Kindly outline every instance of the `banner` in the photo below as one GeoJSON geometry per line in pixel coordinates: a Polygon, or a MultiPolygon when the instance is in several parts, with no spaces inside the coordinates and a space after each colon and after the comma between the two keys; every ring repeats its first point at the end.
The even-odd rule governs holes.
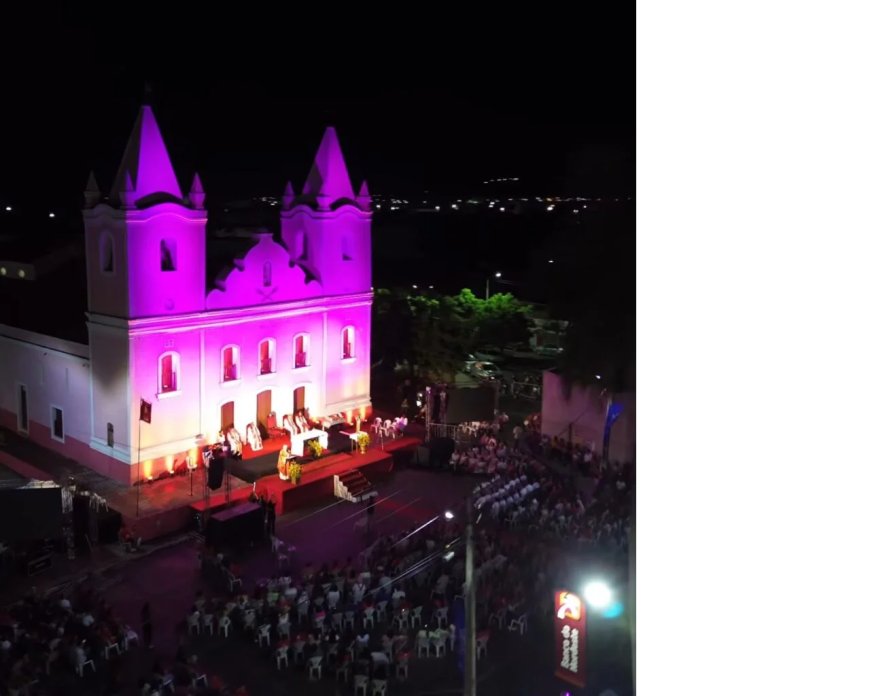
{"type": "Polygon", "coordinates": [[[151,414],[152,404],[148,402],[143,399],[140,399],[140,420],[150,424],[151,422],[151,414]]]}
{"type": "Polygon", "coordinates": [[[586,687],[586,608],[578,594],[558,590],[555,594],[555,615],[556,673],[556,677],[579,687],[586,687]]]}

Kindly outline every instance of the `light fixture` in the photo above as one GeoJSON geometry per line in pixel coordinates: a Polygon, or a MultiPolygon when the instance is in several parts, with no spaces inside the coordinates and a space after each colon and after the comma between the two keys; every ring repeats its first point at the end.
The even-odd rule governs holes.
{"type": "Polygon", "coordinates": [[[613,594],[611,589],[606,583],[597,580],[587,583],[583,589],[583,595],[590,606],[597,609],[603,609],[609,607],[613,599],[613,594]]]}
{"type": "Polygon", "coordinates": [[[52,212],[50,213],[49,214],[49,218],[55,218],[55,214],[52,212]]]}
{"type": "Polygon", "coordinates": [[[496,278],[500,278],[502,274],[500,273],[502,272],[496,272],[495,275],[496,278]]]}
{"type": "Polygon", "coordinates": [[[5,208],[5,209],[7,212],[11,212],[12,211],[12,207],[7,205],[5,208]]]}
{"type": "Polygon", "coordinates": [[[554,260],[553,259],[549,259],[548,262],[549,264],[553,264],[554,262],[554,260]]]}
{"type": "Polygon", "coordinates": [[[448,509],[444,514],[445,519],[450,520],[454,518],[454,514],[450,511],[448,509]]]}

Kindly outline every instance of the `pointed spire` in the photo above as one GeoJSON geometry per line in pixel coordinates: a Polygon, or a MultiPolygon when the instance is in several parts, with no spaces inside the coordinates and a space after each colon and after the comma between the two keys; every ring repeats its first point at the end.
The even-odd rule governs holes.
{"type": "Polygon", "coordinates": [[[364,180],[360,188],[359,192],[357,196],[357,200],[359,204],[363,210],[371,210],[371,197],[369,193],[367,182],[364,180]]]}
{"type": "Polygon", "coordinates": [[[333,127],[328,127],[325,132],[303,190],[303,196],[310,197],[316,197],[319,207],[327,208],[338,199],[346,198],[351,200],[355,197],[342,153],[339,144],[336,132],[333,127]]]}
{"type": "Polygon", "coordinates": [[[198,173],[195,173],[189,194],[188,195],[188,199],[193,207],[197,209],[203,209],[206,196],[198,173]]]}
{"type": "Polygon", "coordinates": [[[84,190],[85,205],[87,208],[91,208],[97,205],[100,201],[101,195],[93,170],[91,170],[88,179],[85,191],[84,190]]]}
{"type": "Polygon", "coordinates": [[[118,197],[121,203],[123,208],[132,208],[135,204],[136,195],[130,173],[125,171],[123,185],[118,197]]]}
{"type": "Polygon", "coordinates": [[[122,192],[131,193],[133,203],[147,196],[159,193],[166,194],[180,200],[182,196],[169,156],[151,107],[144,104],[140,110],[129,140],[110,195],[113,200],[120,200],[122,192]],[[130,179],[130,187],[127,191],[127,179],[130,179]]]}
{"type": "Polygon", "coordinates": [[[291,182],[288,179],[282,198],[282,209],[289,209],[296,196],[291,182]]]}

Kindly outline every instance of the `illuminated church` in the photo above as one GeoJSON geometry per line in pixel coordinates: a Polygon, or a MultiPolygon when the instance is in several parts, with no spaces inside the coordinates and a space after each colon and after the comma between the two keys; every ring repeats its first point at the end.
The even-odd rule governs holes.
{"type": "MultiPolygon", "coordinates": [[[[245,441],[260,436],[268,426],[285,425],[302,415],[312,421],[355,418],[370,411],[371,202],[365,182],[354,191],[334,129],[327,128],[309,174],[298,196],[288,182],[282,200],[279,231],[255,234],[244,250],[213,278],[207,273],[206,195],[198,174],[186,192],[181,189],[151,107],[140,110],[111,191],[102,194],[92,173],[84,196],[84,257],[87,280],[86,338],[78,342],[7,322],[0,326],[0,416],[3,424],[120,482],[133,483],[139,472],[144,479],[171,468],[190,451],[232,429],[245,441]],[[140,423],[140,401],[150,403],[150,423],[140,423]]],[[[2,274],[26,280],[28,272],[0,260],[2,274]]]]}

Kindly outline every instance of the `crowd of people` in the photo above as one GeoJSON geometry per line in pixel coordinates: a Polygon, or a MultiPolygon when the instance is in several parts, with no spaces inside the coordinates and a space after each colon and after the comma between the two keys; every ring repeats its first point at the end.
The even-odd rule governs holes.
{"type": "Polygon", "coordinates": [[[476,506],[483,509],[498,523],[514,529],[524,529],[563,539],[623,552],[628,548],[634,502],[634,468],[632,464],[606,461],[584,444],[572,444],[557,438],[550,439],[540,433],[539,418],[533,416],[507,433],[500,417],[491,422],[463,424],[458,430],[468,438],[457,438],[457,446],[451,457],[450,466],[461,472],[486,475],[492,478],[475,489],[476,506]],[[561,474],[552,463],[571,464],[568,476],[561,474]],[[573,474],[580,474],[580,483],[573,474]]]}

